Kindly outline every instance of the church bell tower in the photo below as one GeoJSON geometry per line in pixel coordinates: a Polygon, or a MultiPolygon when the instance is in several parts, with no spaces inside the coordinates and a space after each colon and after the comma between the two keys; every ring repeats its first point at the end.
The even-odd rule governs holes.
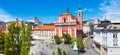
{"type": "Polygon", "coordinates": [[[78,9],[78,23],[80,26],[81,31],[82,29],[82,8],[80,6],[78,9]]]}

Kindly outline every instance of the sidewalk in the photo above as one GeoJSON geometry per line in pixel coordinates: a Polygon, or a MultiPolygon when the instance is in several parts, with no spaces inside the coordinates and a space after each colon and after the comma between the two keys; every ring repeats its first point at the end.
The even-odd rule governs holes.
{"type": "Polygon", "coordinates": [[[92,46],[92,41],[94,40],[90,37],[92,36],[89,36],[85,38],[84,39],[85,48],[86,52],[81,55],[101,55],[97,52],[96,52],[92,46]]]}

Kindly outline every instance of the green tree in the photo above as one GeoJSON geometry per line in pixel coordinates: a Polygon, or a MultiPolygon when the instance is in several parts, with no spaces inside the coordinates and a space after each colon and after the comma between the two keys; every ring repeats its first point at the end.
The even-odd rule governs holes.
{"type": "Polygon", "coordinates": [[[71,44],[77,39],[75,38],[71,38],[70,43],[71,44]]]}
{"type": "Polygon", "coordinates": [[[20,55],[21,42],[20,35],[20,27],[16,26],[16,22],[9,22],[8,25],[8,32],[4,38],[5,43],[4,41],[5,44],[4,45],[4,54],[7,55],[20,55]]]}
{"type": "Polygon", "coordinates": [[[30,29],[30,25],[28,23],[28,26],[23,28],[22,29],[21,36],[22,34],[22,44],[21,51],[21,55],[28,55],[30,50],[31,43],[30,40],[31,34],[30,29]]]}
{"type": "Polygon", "coordinates": [[[71,38],[72,37],[68,34],[63,34],[63,37],[65,41],[63,42],[66,44],[70,44],[71,38]]]}
{"type": "Polygon", "coordinates": [[[4,55],[9,55],[9,46],[10,42],[9,44],[9,38],[7,33],[4,37],[4,42],[5,40],[4,45],[4,55]]]}
{"type": "Polygon", "coordinates": [[[84,51],[84,47],[85,49],[83,42],[82,37],[78,37],[76,40],[77,42],[77,46],[79,51],[84,51]]]}
{"type": "Polygon", "coordinates": [[[55,42],[58,44],[62,43],[61,42],[61,40],[59,36],[55,35],[54,38],[55,42]]]}
{"type": "Polygon", "coordinates": [[[67,55],[65,51],[63,51],[63,55],[67,55]]]}
{"type": "Polygon", "coordinates": [[[0,53],[4,53],[4,39],[5,33],[1,33],[0,36],[0,53]]]}
{"type": "MultiPolygon", "coordinates": [[[[65,51],[62,51],[58,46],[57,53],[56,55],[67,55],[65,51]]],[[[55,55],[55,52],[52,52],[52,55],[55,55]]]]}
{"type": "Polygon", "coordinates": [[[55,55],[55,52],[52,52],[52,55],[55,55]]]}
{"type": "Polygon", "coordinates": [[[58,48],[57,53],[58,51],[57,55],[62,55],[62,52],[60,48],[58,48]]]}
{"type": "Polygon", "coordinates": [[[30,25],[29,25],[26,27],[22,26],[24,27],[20,27],[16,25],[16,22],[9,22],[8,25],[8,32],[4,37],[4,55],[28,55],[30,48],[31,43],[30,40],[30,25]]]}

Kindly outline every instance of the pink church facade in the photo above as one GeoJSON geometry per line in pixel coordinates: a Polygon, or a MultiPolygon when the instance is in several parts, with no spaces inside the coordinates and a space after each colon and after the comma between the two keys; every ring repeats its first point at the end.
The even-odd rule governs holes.
{"type": "Polygon", "coordinates": [[[82,33],[82,11],[80,7],[78,10],[78,16],[76,17],[71,14],[68,9],[63,13],[60,15],[57,21],[55,21],[55,35],[61,36],[66,33],[70,34],[71,37],[76,38],[82,35],[83,31],[82,33]]]}

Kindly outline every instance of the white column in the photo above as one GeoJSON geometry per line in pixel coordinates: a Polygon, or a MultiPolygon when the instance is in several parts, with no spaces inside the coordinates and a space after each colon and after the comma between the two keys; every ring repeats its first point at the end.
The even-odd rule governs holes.
{"type": "Polygon", "coordinates": [[[102,37],[103,39],[103,35],[102,31],[100,31],[100,35],[101,41],[100,50],[101,48],[101,55],[103,55],[103,47],[102,49],[103,42],[102,44],[103,40],[102,37]]]}
{"type": "Polygon", "coordinates": [[[74,30],[75,32],[75,39],[76,37],[76,26],[74,30]]]}
{"type": "Polygon", "coordinates": [[[56,34],[56,26],[55,28],[55,36],[56,34]]]}
{"type": "Polygon", "coordinates": [[[101,43],[99,44],[103,45],[102,41],[103,43],[103,35],[101,30],[100,32],[100,36],[101,42],[100,40],[101,43]]]}
{"type": "Polygon", "coordinates": [[[59,28],[58,27],[59,30],[59,34],[58,32],[59,35],[57,36],[60,36],[60,25],[59,28]]]}
{"type": "Polygon", "coordinates": [[[71,32],[71,25],[70,28],[70,35],[72,35],[71,32]]]}
{"type": "Polygon", "coordinates": [[[68,26],[68,34],[70,34],[70,26],[68,26]]]}
{"type": "Polygon", "coordinates": [[[60,25],[60,36],[62,36],[62,27],[60,25]]]}
{"type": "Polygon", "coordinates": [[[53,31],[53,35],[52,36],[56,35],[55,32],[56,31],[53,31]]]}
{"type": "Polygon", "coordinates": [[[72,20],[70,19],[72,19],[70,15],[69,17],[71,23],[72,20]]]}

